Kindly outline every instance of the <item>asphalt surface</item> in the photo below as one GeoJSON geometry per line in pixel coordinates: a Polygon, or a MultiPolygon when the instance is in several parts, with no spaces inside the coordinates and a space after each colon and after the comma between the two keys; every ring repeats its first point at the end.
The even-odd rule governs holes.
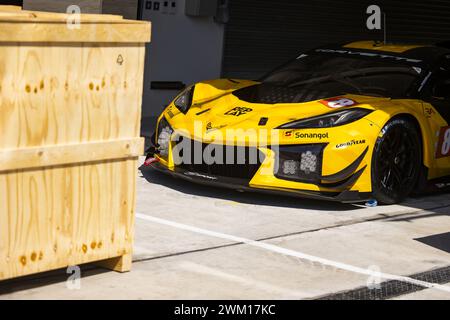
{"type": "Polygon", "coordinates": [[[244,193],[195,185],[147,169],[139,172],[134,263],[132,273],[119,274],[90,266],[83,267],[81,289],[71,290],[66,287],[67,274],[62,270],[17,280],[0,283],[0,299],[244,299],[301,299],[334,298],[336,294],[369,288],[376,290],[386,282],[396,280],[396,288],[400,288],[380,298],[391,299],[450,299],[450,277],[440,276],[440,284],[433,283],[434,279],[425,281],[415,279],[413,275],[450,266],[450,193],[411,199],[400,205],[369,208],[361,205],[352,205],[250,193],[244,193]]]}

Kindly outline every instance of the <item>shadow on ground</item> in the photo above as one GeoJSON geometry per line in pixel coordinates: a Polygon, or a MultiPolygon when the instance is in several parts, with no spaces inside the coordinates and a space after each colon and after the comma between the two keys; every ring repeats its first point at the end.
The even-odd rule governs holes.
{"type": "Polygon", "coordinates": [[[441,234],[433,235],[426,237],[414,239],[415,240],[427,245],[448,253],[450,253],[450,231],[449,233],[445,233],[441,234]]]}
{"type": "Polygon", "coordinates": [[[288,195],[284,196],[254,192],[240,192],[230,189],[206,186],[187,181],[173,177],[146,167],[140,167],[141,177],[145,179],[150,183],[160,185],[185,194],[231,201],[253,205],[308,209],[328,211],[338,211],[355,210],[361,208],[361,205],[346,204],[337,202],[306,199],[288,195]]]}
{"type": "MultiPolygon", "coordinates": [[[[317,210],[322,211],[340,211],[357,210],[365,207],[364,203],[356,204],[348,204],[330,201],[325,201],[301,198],[302,197],[276,195],[254,192],[239,192],[234,190],[215,187],[206,186],[173,177],[147,167],[141,166],[139,169],[141,173],[141,178],[146,179],[150,183],[160,185],[179,192],[196,196],[206,197],[239,202],[246,204],[279,207],[317,210]]],[[[446,213],[434,211],[444,207],[450,206],[450,200],[447,205],[436,204],[434,208],[429,202],[433,203],[434,199],[445,197],[450,197],[450,193],[441,193],[439,194],[416,196],[401,204],[402,206],[417,209],[427,210],[429,216],[446,215],[446,213]]],[[[425,214],[422,216],[408,215],[406,213],[404,218],[399,218],[398,221],[405,220],[410,220],[422,218],[426,218],[425,214]]]]}
{"type": "MultiPolygon", "coordinates": [[[[30,275],[3,281],[0,284],[0,295],[9,294],[22,291],[31,290],[54,284],[63,283],[67,283],[70,276],[74,273],[68,273],[66,269],[59,269],[57,270],[30,275]]],[[[86,278],[105,273],[111,272],[111,270],[101,268],[91,264],[87,264],[79,266],[81,270],[81,277],[86,278]]]]}

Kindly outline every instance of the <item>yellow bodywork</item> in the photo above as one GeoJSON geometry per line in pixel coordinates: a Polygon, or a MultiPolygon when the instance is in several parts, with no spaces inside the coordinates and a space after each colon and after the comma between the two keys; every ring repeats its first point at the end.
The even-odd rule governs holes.
{"type": "Polygon", "coordinates": [[[358,49],[362,49],[379,51],[397,53],[403,53],[413,49],[420,48],[424,47],[425,45],[398,44],[392,44],[380,42],[368,41],[357,41],[343,46],[343,48],[358,49]]]}
{"type": "MultiPolygon", "coordinates": [[[[375,143],[386,123],[397,116],[413,117],[420,127],[423,144],[423,162],[428,169],[428,179],[433,179],[450,174],[450,158],[435,158],[439,129],[448,125],[432,106],[420,100],[398,100],[356,95],[346,95],[342,97],[353,99],[359,104],[355,107],[373,110],[369,115],[357,121],[338,127],[315,129],[282,130],[276,128],[289,122],[335,111],[319,101],[300,103],[259,104],[242,101],[232,94],[235,90],[257,84],[253,81],[220,79],[196,84],[192,107],[185,115],[177,109],[173,103],[168,106],[158,119],[165,117],[173,129],[183,131],[194,139],[212,143],[223,138],[224,144],[231,145],[256,145],[266,154],[266,158],[258,172],[250,181],[250,187],[266,189],[319,191],[324,192],[340,192],[345,190],[330,189],[318,185],[285,180],[276,178],[274,174],[274,152],[264,146],[274,144],[287,145],[327,143],[323,156],[322,175],[332,175],[346,168],[368,148],[368,151],[358,169],[366,168],[358,180],[347,190],[368,193],[372,192],[371,179],[371,161],[375,143]],[[250,108],[252,111],[237,117],[224,114],[235,107],[250,108]],[[242,130],[240,134],[230,139],[225,136],[228,129],[242,130]],[[261,117],[265,117],[269,120],[265,126],[258,126],[261,117]],[[342,147],[342,145],[352,141],[365,142],[342,147]],[[247,129],[258,134],[245,135],[247,129]]],[[[170,170],[175,169],[170,151],[167,161],[159,157],[160,162],[170,170]]]]}

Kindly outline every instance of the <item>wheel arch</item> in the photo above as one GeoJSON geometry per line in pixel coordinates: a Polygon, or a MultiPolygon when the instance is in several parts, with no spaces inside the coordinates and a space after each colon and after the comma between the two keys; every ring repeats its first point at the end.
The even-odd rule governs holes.
{"type": "Polygon", "coordinates": [[[421,145],[422,153],[422,159],[423,165],[427,165],[431,159],[429,158],[429,154],[426,149],[425,147],[426,145],[425,140],[429,135],[430,134],[428,128],[427,128],[422,124],[420,122],[417,118],[417,117],[412,114],[408,113],[400,113],[393,116],[395,117],[390,118],[388,122],[392,121],[396,119],[402,119],[409,120],[416,128],[420,136],[421,145]]]}
{"type": "MultiPolygon", "coordinates": [[[[408,194],[415,193],[415,190],[421,189],[425,186],[427,179],[427,170],[426,161],[427,155],[425,145],[425,140],[427,136],[427,127],[424,128],[419,119],[418,119],[412,114],[399,112],[386,120],[382,127],[382,134],[380,137],[384,136],[384,131],[390,124],[395,125],[393,122],[396,120],[401,120],[406,121],[414,126],[418,135],[418,139],[421,145],[419,147],[422,152],[421,158],[422,168],[417,168],[419,169],[417,178],[414,189],[413,187],[411,191],[408,191],[408,194]]],[[[373,189],[376,187],[372,185],[372,189],[373,195],[377,197],[381,203],[390,204],[396,203],[391,196],[387,196],[381,189],[373,189]]],[[[372,157],[372,184],[373,184],[374,164],[375,156],[375,152],[372,157]]],[[[419,165],[421,163],[416,163],[419,165]]]]}
{"type": "Polygon", "coordinates": [[[417,117],[412,114],[408,113],[399,113],[390,119],[389,122],[396,119],[404,119],[410,121],[416,128],[420,138],[422,154],[422,169],[419,176],[417,183],[417,189],[420,190],[424,189],[426,186],[428,178],[428,169],[431,165],[432,157],[431,151],[427,149],[427,142],[426,144],[427,139],[431,141],[431,132],[428,127],[419,121],[417,117]]]}

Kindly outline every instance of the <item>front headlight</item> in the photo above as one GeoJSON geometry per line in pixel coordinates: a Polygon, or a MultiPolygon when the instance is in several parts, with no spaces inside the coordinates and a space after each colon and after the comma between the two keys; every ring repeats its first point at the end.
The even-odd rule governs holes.
{"type": "Polygon", "coordinates": [[[165,118],[162,118],[158,125],[157,140],[157,148],[159,155],[163,157],[167,157],[168,156],[170,141],[171,141],[171,137],[174,131],[173,130],[165,118]]]}
{"type": "Polygon", "coordinates": [[[280,126],[276,129],[294,129],[317,128],[326,128],[339,126],[347,124],[358,120],[364,117],[372,112],[372,110],[365,109],[359,108],[354,108],[330,113],[323,115],[301,120],[297,120],[280,126]]]}
{"type": "Polygon", "coordinates": [[[174,100],[174,104],[181,112],[185,114],[189,109],[192,105],[195,86],[191,86],[186,89],[174,100]]]}

